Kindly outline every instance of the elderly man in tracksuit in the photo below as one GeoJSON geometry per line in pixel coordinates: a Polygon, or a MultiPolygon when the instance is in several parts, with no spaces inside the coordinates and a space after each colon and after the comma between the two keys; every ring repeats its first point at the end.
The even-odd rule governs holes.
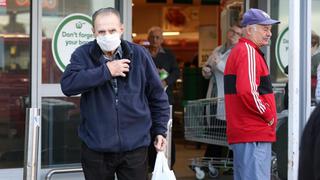
{"type": "Polygon", "coordinates": [[[81,102],[80,106],[82,121],[79,128],[79,136],[83,142],[81,156],[81,160],[86,180],[114,180],[114,173],[119,180],[143,180],[147,179],[147,157],[148,147],[152,140],[157,151],[163,151],[166,143],[165,136],[167,124],[169,117],[169,105],[168,98],[164,90],[157,70],[150,54],[144,47],[131,43],[120,38],[124,30],[124,28],[120,20],[119,12],[113,8],[102,8],[94,13],[92,18],[93,24],[93,32],[96,39],[77,48],[71,57],[71,61],[63,74],[61,81],[61,87],[64,94],[68,96],[81,94],[81,102]],[[150,130],[152,135],[153,139],[151,139],[150,130]]]}
{"type": "Polygon", "coordinates": [[[244,38],[241,38],[236,46],[232,49],[227,61],[224,73],[225,91],[225,101],[227,125],[227,139],[234,153],[234,180],[270,180],[271,152],[271,145],[276,139],[276,134],[275,129],[277,120],[276,111],[275,100],[268,68],[264,55],[259,48],[268,45],[271,37],[271,28],[273,24],[278,24],[279,21],[271,19],[268,14],[261,10],[257,9],[250,9],[244,14],[242,22],[244,38]]]}

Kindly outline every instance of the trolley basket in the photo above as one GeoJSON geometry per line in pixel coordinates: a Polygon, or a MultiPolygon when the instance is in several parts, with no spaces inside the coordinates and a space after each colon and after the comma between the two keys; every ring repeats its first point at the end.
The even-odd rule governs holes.
{"type": "MultiPolygon", "coordinates": [[[[186,105],[184,109],[184,133],[185,139],[190,141],[216,145],[221,146],[229,147],[227,142],[226,133],[226,125],[224,107],[224,98],[209,98],[207,99],[203,99],[193,100],[187,101],[186,105]]],[[[232,159],[228,157],[229,152],[226,157],[199,157],[191,159],[190,168],[195,171],[197,179],[203,179],[205,175],[205,172],[208,172],[210,177],[219,177],[219,169],[228,169],[232,168],[232,159]]]]}

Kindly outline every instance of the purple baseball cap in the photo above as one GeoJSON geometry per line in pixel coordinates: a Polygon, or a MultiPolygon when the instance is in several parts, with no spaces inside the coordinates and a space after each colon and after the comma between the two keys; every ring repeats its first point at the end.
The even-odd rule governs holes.
{"type": "Polygon", "coordinates": [[[250,9],[244,13],[243,18],[241,24],[244,27],[248,25],[257,24],[264,25],[268,25],[279,24],[280,22],[280,21],[272,19],[270,17],[267,13],[259,9],[252,8],[250,9]]]}

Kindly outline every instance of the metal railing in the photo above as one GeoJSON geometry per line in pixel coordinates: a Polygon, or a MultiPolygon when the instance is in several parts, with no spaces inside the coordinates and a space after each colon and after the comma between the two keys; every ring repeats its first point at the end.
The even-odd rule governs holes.
{"type": "Polygon", "coordinates": [[[66,168],[62,169],[53,169],[48,172],[45,178],[45,180],[51,180],[53,176],[53,175],[58,174],[70,173],[83,172],[82,168],[66,168]]]}
{"type": "Polygon", "coordinates": [[[40,129],[40,119],[41,121],[40,113],[40,109],[38,108],[29,108],[27,109],[26,118],[27,121],[26,126],[25,149],[24,170],[23,179],[26,180],[36,180],[38,175],[38,153],[39,149],[40,129]]]}

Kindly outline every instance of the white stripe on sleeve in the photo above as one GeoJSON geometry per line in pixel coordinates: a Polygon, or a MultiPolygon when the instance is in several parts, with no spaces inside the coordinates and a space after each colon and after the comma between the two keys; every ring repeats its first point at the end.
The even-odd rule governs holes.
{"type": "Polygon", "coordinates": [[[256,64],[255,53],[255,49],[246,43],[245,44],[247,49],[248,57],[248,73],[251,90],[251,93],[255,102],[257,108],[262,115],[265,112],[266,108],[263,104],[259,98],[259,94],[257,90],[256,77],[256,64]]]}

